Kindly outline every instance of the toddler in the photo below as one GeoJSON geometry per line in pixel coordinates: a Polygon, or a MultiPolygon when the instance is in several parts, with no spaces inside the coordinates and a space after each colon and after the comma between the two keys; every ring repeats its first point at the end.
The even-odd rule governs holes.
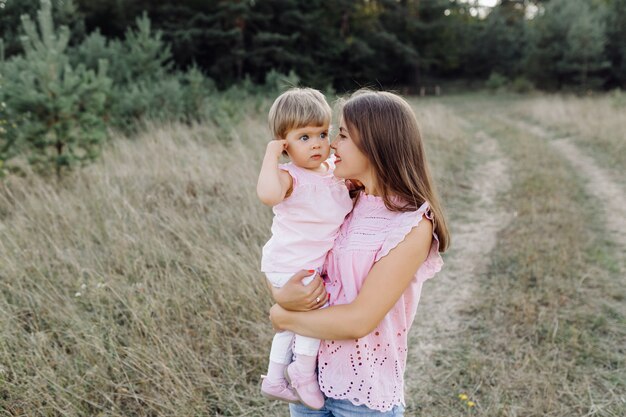
{"type": "MultiPolygon", "coordinates": [[[[353,205],[344,181],[333,176],[334,160],[330,157],[330,146],[328,134],[332,111],[324,97],[319,91],[308,88],[293,88],[279,96],[271,107],[268,119],[273,140],[268,143],[257,185],[257,193],[263,203],[273,207],[272,236],[263,248],[261,268],[273,286],[282,287],[298,270],[307,269],[313,274],[302,281],[304,285],[309,284],[321,269],[327,253],[331,248],[344,218],[351,210],[353,205]],[[280,154],[286,154],[292,162],[285,164],[279,164],[280,154]]],[[[316,362],[320,340],[284,331],[275,334],[271,349],[267,376],[263,377],[261,388],[262,394],[269,398],[292,402],[300,402],[312,409],[321,409],[325,402],[317,381],[316,362]],[[291,363],[291,344],[296,359],[291,363]]],[[[323,306],[326,300],[317,299],[317,307],[323,306]]]]}

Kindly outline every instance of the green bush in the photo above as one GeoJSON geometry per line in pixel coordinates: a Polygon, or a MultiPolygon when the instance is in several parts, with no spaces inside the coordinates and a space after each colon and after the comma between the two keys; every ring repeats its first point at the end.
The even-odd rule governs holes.
{"type": "Polygon", "coordinates": [[[526,78],[522,76],[518,76],[513,80],[509,86],[510,90],[516,93],[527,93],[534,90],[534,85],[531,81],[526,78]]]}
{"type": "Polygon", "coordinates": [[[14,144],[15,140],[15,123],[10,119],[8,110],[4,95],[4,87],[5,83],[0,72],[0,178],[4,176],[6,168],[5,163],[16,151],[14,144]]]}
{"type": "Polygon", "coordinates": [[[610,95],[612,99],[613,106],[616,108],[626,108],[626,94],[620,89],[614,89],[610,94],[610,95]]]}
{"type": "Polygon", "coordinates": [[[485,87],[493,91],[500,91],[505,90],[509,83],[509,79],[505,76],[496,72],[492,72],[488,79],[485,83],[485,87]]]}
{"type": "Polygon", "coordinates": [[[88,69],[83,65],[71,65],[66,51],[71,31],[64,25],[56,31],[53,24],[50,0],[42,0],[42,6],[37,15],[38,26],[27,16],[22,17],[23,28],[26,35],[21,38],[25,53],[0,64],[4,77],[2,89],[2,98],[6,106],[6,117],[15,128],[3,145],[8,148],[4,153],[6,158],[22,151],[37,171],[44,172],[55,170],[58,176],[62,170],[95,159],[106,136],[106,128],[103,118],[108,93],[112,82],[106,75],[106,62],[100,60],[97,71],[88,69]]]}
{"type": "Polygon", "coordinates": [[[153,31],[149,17],[145,14],[136,20],[136,28],[128,28],[123,40],[108,40],[97,31],[89,35],[71,54],[74,63],[83,63],[92,69],[96,68],[98,61],[104,59],[108,61],[113,82],[107,114],[112,125],[125,131],[133,131],[139,121],[146,119],[191,122],[200,120],[203,116],[203,109],[205,97],[216,93],[215,82],[202,74],[195,64],[187,72],[173,71],[170,48],[168,44],[164,42],[160,31],[153,31]]]}

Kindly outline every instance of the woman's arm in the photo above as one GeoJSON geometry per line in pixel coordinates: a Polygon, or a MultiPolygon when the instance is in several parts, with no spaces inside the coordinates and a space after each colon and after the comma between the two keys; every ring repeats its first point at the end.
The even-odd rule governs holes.
{"type": "Polygon", "coordinates": [[[324,282],[318,274],[308,285],[303,285],[302,280],[311,275],[312,271],[302,270],[297,273],[281,288],[275,288],[268,280],[267,282],[274,300],[286,310],[295,311],[308,311],[320,308],[324,305],[328,297],[326,291],[324,282]]]}
{"type": "Polygon", "coordinates": [[[365,336],[375,329],[409,285],[418,269],[427,257],[431,246],[433,229],[430,221],[425,218],[408,233],[405,239],[372,267],[356,299],[350,304],[335,306],[304,313],[287,311],[278,305],[273,306],[269,314],[275,329],[280,330],[289,330],[301,335],[323,339],[336,340],[358,338],[365,336]]]}
{"type": "Polygon", "coordinates": [[[257,184],[257,194],[260,200],[265,204],[269,206],[273,206],[284,200],[285,196],[289,194],[289,190],[292,188],[293,180],[290,174],[283,170],[279,169],[278,165],[278,161],[286,145],[286,140],[273,140],[268,143],[262,165],[257,184]]]}

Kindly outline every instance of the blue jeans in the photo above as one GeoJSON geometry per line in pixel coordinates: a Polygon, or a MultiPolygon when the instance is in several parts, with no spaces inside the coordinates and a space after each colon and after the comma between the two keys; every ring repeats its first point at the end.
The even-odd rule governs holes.
{"type": "Polygon", "coordinates": [[[320,410],[313,410],[301,404],[289,404],[291,417],[304,417],[308,416],[317,417],[402,417],[404,416],[404,407],[401,405],[397,405],[387,412],[383,412],[371,409],[364,405],[357,406],[346,400],[341,400],[330,398],[326,398],[324,407],[320,410]]]}

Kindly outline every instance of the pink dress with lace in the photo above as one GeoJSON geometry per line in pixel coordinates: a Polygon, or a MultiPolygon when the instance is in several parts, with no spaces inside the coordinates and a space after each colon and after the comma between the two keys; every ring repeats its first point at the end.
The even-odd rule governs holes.
{"type": "MultiPolygon", "coordinates": [[[[407,289],[373,332],[359,339],[353,340],[322,341],[318,355],[319,379],[320,387],[327,397],[348,400],[356,405],[364,405],[374,410],[387,411],[397,404],[404,404],[404,374],[408,348],[407,343],[408,333],[415,316],[423,282],[432,277],[441,269],[443,262],[438,251],[439,243],[435,234],[430,252],[407,289]]],[[[364,281],[373,265],[401,242],[410,231],[425,217],[432,219],[428,203],[424,203],[418,210],[410,212],[392,212],[385,207],[382,198],[362,193],[352,212],[346,219],[340,229],[339,235],[326,259],[325,270],[328,277],[327,289],[331,296],[331,304],[348,304],[356,298],[364,281]]]]}

